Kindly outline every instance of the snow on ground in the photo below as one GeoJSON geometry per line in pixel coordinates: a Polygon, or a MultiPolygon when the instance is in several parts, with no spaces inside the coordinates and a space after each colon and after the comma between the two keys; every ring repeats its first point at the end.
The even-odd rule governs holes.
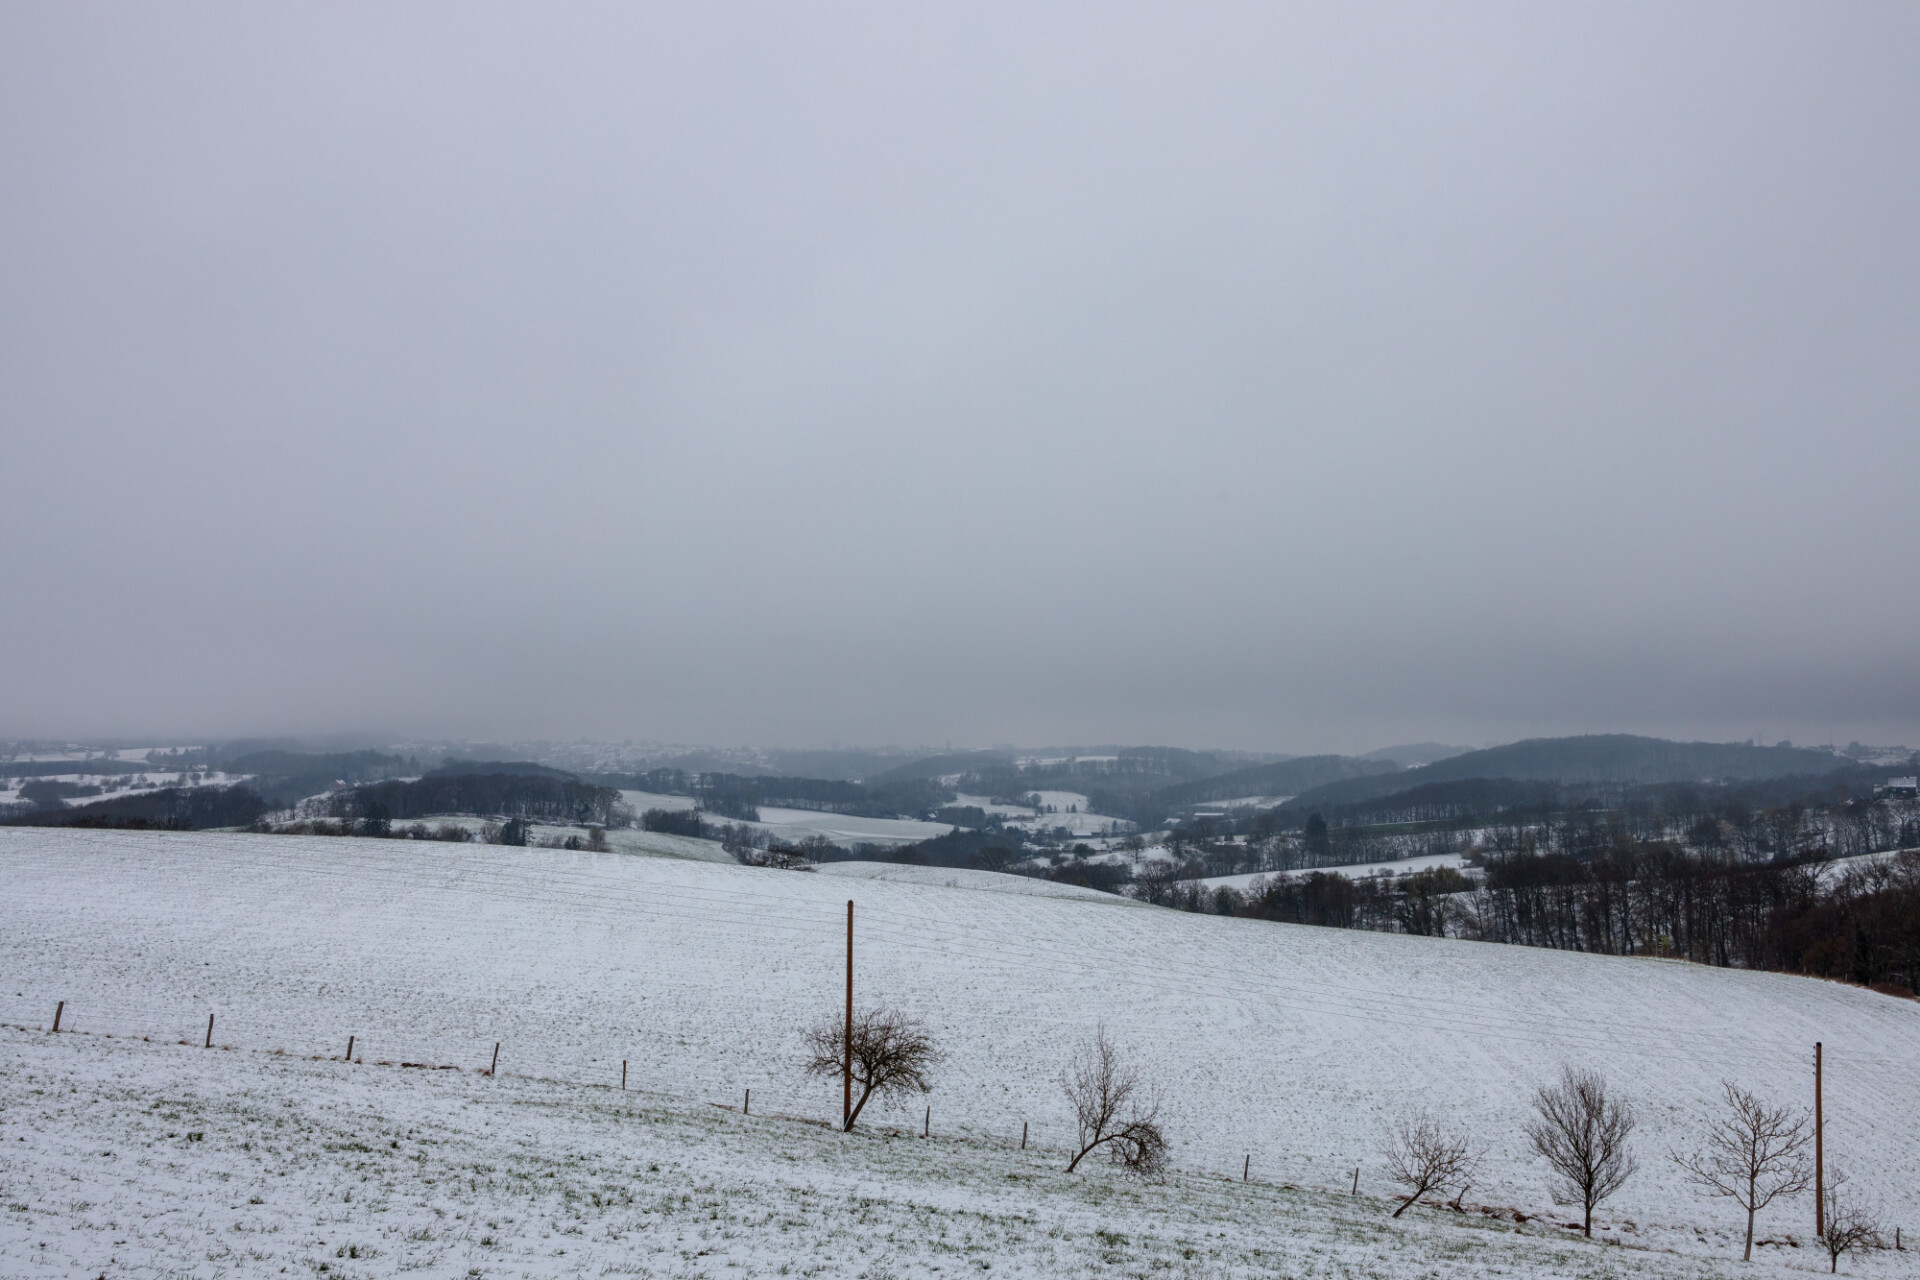
{"type": "Polygon", "coordinates": [[[1194,807],[1208,810],[1223,811],[1246,808],[1264,809],[1277,807],[1292,799],[1292,796],[1276,796],[1256,795],[1216,801],[1210,801],[1194,807]]]}
{"type": "Polygon", "coordinates": [[[1383,862],[1307,868],[1276,872],[1263,872],[1201,878],[1198,882],[1207,887],[1229,887],[1246,892],[1257,881],[1271,880],[1277,876],[1303,876],[1318,872],[1338,875],[1351,879],[1359,879],[1377,876],[1397,876],[1442,867],[1468,871],[1467,859],[1460,855],[1429,855],[1383,862]]]}
{"type": "Polygon", "coordinates": [[[947,834],[956,829],[950,824],[908,819],[871,818],[809,810],[760,806],[760,821],[748,825],[781,840],[796,842],[814,835],[824,836],[835,844],[848,847],[862,843],[889,845],[907,844],[947,834]]]}
{"type": "Polygon", "coordinates": [[[933,886],[1032,896],[1091,899],[1110,904],[1118,900],[1112,895],[1095,890],[1027,876],[978,870],[909,865],[867,861],[846,861],[820,864],[815,869],[822,874],[853,879],[933,886]]]}
{"type": "MultiPolygon", "coordinates": [[[[765,832],[778,841],[796,843],[811,836],[823,836],[843,848],[863,843],[891,846],[913,843],[954,831],[950,824],[914,820],[867,818],[799,809],[759,807],[760,822],[735,824],[765,832]]],[[[622,790],[622,798],[638,815],[649,809],[680,811],[696,808],[697,801],[690,797],[622,790]]],[[[708,815],[708,821],[715,823],[732,821],[715,815],[708,815]]]]}
{"type": "MultiPolygon", "coordinates": [[[[1489,1158],[1470,1200],[1549,1213],[1544,1181],[1519,1129],[1530,1092],[1567,1062],[1601,1067],[1640,1104],[1642,1171],[1602,1215],[1603,1232],[1700,1255],[1733,1253],[1739,1220],[1684,1188],[1665,1151],[1691,1142],[1725,1076],[1784,1101],[1805,1102],[1812,1042],[1826,1042],[1828,1151],[1907,1228],[1920,1223],[1920,1005],[1837,984],[1689,965],[1181,914],[1110,899],[1045,897],[654,858],[428,842],[0,828],[0,1022],[45,1028],[59,999],[76,1037],[3,1037],[0,1179],[14,1208],[0,1211],[0,1274],[93,1274],[94,1258],[124,1247],[137,1274],[253,1274],[325,1258],[348,1275],[388,1274],[419,1257],[427,1273],[600,1274],[758,1274],[777,1255],[831,1274],[916,1275],[982,1260],[1019,1275],[1086,1274],[1100,1229],[1128,1237],[1111,1250],[1137,1273],[1210,1275],[1733,1274],[1671,1257],[1530,1242],[1495,1224],[1387,1226],[1377,1201],[1348,1223],[1347,1179],[1382,1189],[1378,1139],[1389,1120],[1423,1104],[1483,1135],[1489,1158]],[[856,993],[923,1017],[945,1052],[931,1100],[936,1134],[986,1144],[1016,1141],[1023,1120],[1052,1160],[1071,1135],[1054,1080],[1071,1047],[1102,1021],[1161,1088],[1179,1177],[1167,1193],[1091,1179],[1079,1190],[999,1149],[870,1144],[860,1158],[824,1129],[735,1118],[705,1106],[754,1090],[754,1110],[819,1121],[837,1114],[838,1088],[799,1075],[798,1031],[840,1006],[846,898],[856,899],[856,993]],[[484,1067],[497,1040],[505,1078],[372,1067],[378,1061],[484,1067]],[[1314,1193],[1294,1202],[1233,1184],[1248,1153],[1258,1174],[1314,1193]],[[339,1055],[350,1033],[367,1072],[273,1055],[339,1055]],[[635,1103],[616,1094],[621,1061],[658,1096],[635,1103]],[[230,1054],[194,1053],[211,1011],[230,1054]],[[884,1268],[849,1251],[878,1240],[895,1253],[884,1268]],[[361,1243],[381,1252],[370,1262],[330,1255],[361,1243]]],[[[1761,1218],[1762,1235],[1806,1239],[1805,1197],[1761,1218]]],[[[1776,1249],[1767,1266],[1813,1267],[1810,1250],[1776,1249]]],[[[919,1106],[873,1118],[911,1126],[919,1106]]]]}
{"type": "MultiPolygon", "coordinates": [[[[1525,1224],[1419,1206],[1395,1222],[1381,1198],[1287,1188],[1215,1175],[1176,1174],[1165,1186],[1131,1184],[1099,1165],[1067,1178],[1058,1150],[871,1130],[849,1136],[753,1106],[751,1115],[639,1087],[379,1065],[0,1028],[0,1174],[8,1200],[0,1216],[0,1266],[9,1276],[221,1277],[289,1274],[355,1280],[373,1277],[831,1276],[872,1280],[937,1275],[1191,1277],[1651,1276],[1693,1278],[1806,1274],[1809,1249],[1761,1249],[1757,1268],[1728,1261],[1726,1232],[1712,1241],[1723,1257],[1699,1257],[1706,1242],[1623,1231],[1610,1242],[1583,1243],[1549,1221],[1525,1224]]],[[[1848,1271],[1894,1276],[1895,1254],[1848,1271]]]]}
{"type": "Polygon", "coordinates": [[[1030,817],[1034,816],[1034,811],[1030,806],[996,803],[988,796],[956,792],[956,798],[952,803],[957,806],[981,808],[988,816],[999,816],[1003,818],[1030,817]]]}
{"type": "Polygon", "coordinates": [[[650,809],[657,809],[675,813],[697,807],[697,802],[693,797],[628,790],[622,790],[620,794],[624,802],[638,815],[650,809]]]}
{"type": "Polygon", "coordinates": [[[1132,824],[1125,820],[1088,811],[1089,797],[1081,793],[1048,790],[1023,794],[1037,796],[1040,808],[991,803],[991,798],[959,794],[954,802],[957,806],[976,804],[989,814],[1002,816],[1007,827],[1030,831],[1051,832],[1065,828],[1074,838],[1090,838],[1132,831],[1132,824]]]}
{"type": "Polygon", "coordinates": [[[71,807],[138,792],[175,787],[210,786],[231,786],[252,778],[247,774],[229,774],[219,771],[149,771],[142,774],[106,773],[80,771],[0,779],[0,803],[17,803],[20,799],[20,788],[36,781],[100,787],[100,794],[65,798],[62,803],[71,807]]]}
{"type": "MultiPolygon", "coordinates": [[[[732,864],[737,861],[716,841],[649,831],[639,828],[609,828],[604,831],[611,852],[732,864]]],[[[447,825],[460,826],[476,837],[489,825],[499,826],[498,820],[468,815],[437,815],[395,824],[410,827],[415,820],[431,828],[447,825]]],[[[536,846],[543,840],[587,839],[586,828],[576,825],[551,825],[536,823],[529,826],[529,846],[536,846]]]]}

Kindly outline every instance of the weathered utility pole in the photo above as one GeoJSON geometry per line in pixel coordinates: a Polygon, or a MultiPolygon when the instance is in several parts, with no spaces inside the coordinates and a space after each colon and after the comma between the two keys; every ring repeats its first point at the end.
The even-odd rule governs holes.
{"type": "Polygon", "coordinates": [[[1814,1068],[1815,1203],[1816,1207],[1816,1236],[1824,1239],[1824,1169],[1823,1146],[1823,1050],[1821,1042],[1816,1042],[1814,1068]]]}
{"type": "Polygon", "coordinates": [[[854,925],[854,900],[849,900],[847,904],[847,950],[844,1035],[843,1050],[844,1055],[843,1074],[843,1130],[850,1129],[852,1110],[852,1099],[853,971],[854,925]]]}

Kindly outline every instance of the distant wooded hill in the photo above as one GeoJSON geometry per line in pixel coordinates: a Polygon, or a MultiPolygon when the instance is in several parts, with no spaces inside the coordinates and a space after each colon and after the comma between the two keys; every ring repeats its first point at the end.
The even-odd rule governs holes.
{"type": "Polygon", "coordinates": [[[1632,735],[1589,735],[1576,737],[1532,739],[1451,757],[1421,768],[1335,781],[1298,794],[1293,807],[1352,805],[1390,795],[1418,786],[1477,779],[1570,784],[1628,784],[1737,782],[1790,777],[1821,777],[1849,766],[1851,762],[1828,751],[1787,746],[1763,747],[1740,743],[1684,743],[1632,735]]]}
{"type": "Polygon", "coordinates": [[[263,798],[247,786],[228,787],[173,788],[131,792],[80,806],[44,809],[4,820],[11,825],[184,830],[245,826],[258,820],[268,808],[263,798]]]}
{"type": "Polygon", "coordinates": [[[284,805],[331,790],[339,782],[362,783],[419,773],[417,761],[369,750],[341,753],[311,753],[278,749],[252,752],[230,757],[213,757],[220,767],[230,773],[252,775],[251,787],[271,802],[284,805]]]}
{"type": "Polygon", "coordinates": [[[331,816],[342,819],[404,821],[440,815],[458,814],[606,826],[630,821],[617,790],[564,777],[497,773],[433,776],[411,781],[385,781],[334,792],[330,799],[331,816]]]}

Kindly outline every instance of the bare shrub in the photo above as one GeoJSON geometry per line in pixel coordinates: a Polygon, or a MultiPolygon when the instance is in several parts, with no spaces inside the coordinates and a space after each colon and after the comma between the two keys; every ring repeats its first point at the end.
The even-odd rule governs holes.
{"type": "Polygon", "coordinates": [[[805,1031],[803,1039],[810,1057],[804,1070],[810,1075],[838,1077],[845,1071],[850,1049],[851,1071],[856,1099],[843,1125],[850,1132],[870,1097],[931,1092],[930,1072],[940,1057],[919,1021],[895,1010],[875,1009],[856,1016],[849,1039],[844,1021],[836,1016],[805,1031]]]}
{"type": "Polygon", "coordinates": [[[1734,1199],[1748,1214],[1743,1260],[1751,1261],[1755,1214],[1781,1195],[1794,1195],[1806,1188],[1813,1177],[1805,1153],[1811,1139],[1808,1118],[1785,1107],[1769,1107],[1755,1095],[1723,1081],[1726,1111],[1709,1125],[1701,1151],[1693,1153],[1673,1153],[1672,1158],[1687,1174],[1690,1180],[1713,1195],[1734,1199]]]}
{"type": "Polygon", "coordinates": [[[1071,1174],[1089,1153],[1106,1146],[1112,1163],[1137,1176],[1154,1180],[1164,1176],[1169,1146],[1158,1123],[1158,1101],[1147,1093],[1136,1069],[1106,1036],[1102,1025],[1063,1071],[1059,1081],[1075,1112],[1078,1147],[1066,1170],[1071,1174]]]}
{"type": "Polygon", "coordinates": [[[1837,1273],[1838,1260],[1845,1254],[1856,1249],[1878,1247],[1882,1242],[1882,1229],[1876,1215],[1866,1201],[1848,1186],[1848,1175],[1837,1170],[1827,1180],[1823,1194],[1825,1235],[1820,1240],[1830,1257],[1830,1273],[1837,1273]]]}
{"type": "Polygon", "coordinates": [[[1606,1082],[1598,1072],[1565,1067],[1559,1085],[1540,1087],[1533,1102],[1537,1116],[1523,1127],[1535,1151],[1548,1162],[1554,1174],[1551,1192],[1556,1203],[1578,1205],[1583,1209],[1583,1234],[1590,1238],[1594,1207],[1615,1193],[1637,1169],[1637,1162],[1626,1143],[1637,1122],[1631,1104],[1608,1093],[1606,1082]]]}
{"type": "Polygon", "coordinates": [[[1460,1185],[1463,1192],[1479,1167],[1479,1157],[1466,1133],[1445,1128],[1426,1111],[1402,1119],[1391,1128],[1381,1148],[1390,1180],[1407,1192],[1392,1216],[1398,1218],[1421,1197],[1452,1185],[1460,1185]]]}

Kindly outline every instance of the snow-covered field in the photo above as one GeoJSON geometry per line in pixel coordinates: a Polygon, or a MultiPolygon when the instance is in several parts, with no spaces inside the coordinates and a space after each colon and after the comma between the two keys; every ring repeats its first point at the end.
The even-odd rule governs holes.
{"type": "Polygon", "coordinates": [[[848,861],[820,864],[815,870],[822,874],[843,878],[1046,897],[1071,898],[1096,901],[1106,904],[1123,903],[1137,905],[1130,899],[1120,899],[1100,891],[1027,876],[959,868],[949,868],[866,861],[848,861]]]}
{"type": "MultiPolygon", "coordinates": [[[[867,818],[810,810],[760,807],[760,822],[735,824],[766,832],[777,840],[795,843],[812,836],[823,836],[839,846],[850,847],[863,843],[897,846],[947,834],[954,829],[951,825],[917,820],[867,818]]],[[[651,808],[679,812],[696,807],[696,801],[690,797],[623,790],[622,798],[638,815],[651,808]]],[[[731,821],[711,814],[708,820],[715,823],[731,821]]]]}
{"type": "Polygon", "coordinates": [[[790,808],[759,807],[760,822],[748,825],[781,839],[795,841],[819,834],[844,847],[865,843],[892,845],[912,843],[947,834],[955,829],[949,824],[909,819],[873,818],[790,808]]]}
{"type": "MultiPolygon", "coordinates": [[[[1031,1275],[1119,1274],[1214,1275],[1733,1274],[1739,1221],[1685,1189],[1664,1152],[1690,1141],[1724,1075],[1790,1102],[1809,1096],[1811,1043],[1826,1041],[1828,1151],[1906,1227],[1920,1220],[1920,1006],[1848,987],[1775,975],[1183,914],[1100,897],[982,891],[948,871],[865,879],[636,856],[426,842],[0,828],[0,1022],[45,1028],[59,999],[74,1037],[0,1032],[0,1187],[0,1265],[4,1275],[121,1274],[350,1274],[761,1274],[779,1269],[877,1277],[981,1268],[1031,1275]],[[1363,1193],[1384,1191],[1377,1144],[1386,1121],[1423,1103],[1485,1135],[1489,1162],[1469,1201],[1552,1212],[1519,1130],[1527,1095],[1565,1061],[1602,1067],[1640,1102],[1642,1172],[1602,1214],[1603,1234],[1679,1254],[1539,1239],[1540,1228],[1432,1212],[1388,1226],[1380,1202],[1341,1194],[1358,1165],[1363,1193]],[[798,1030],[838,1008],[847,898],[856,900],[856,989],[924,1017],[946,1053],[931,1100],[937,1144],[846,1139],[796,1120],[837,1115],[838,1089],[798,1075],[798,1030]],[[1053,1082],[1071,1046],[1102,1021],[1160,1083],[1179,1176],[1164,1190],[1057,1174],[1069,1120],[1053,1082]],[[364,1069],[309,1058],[340,1055],[351,1033],[364,1069]],[[750,1087],[755,1118],[716,1111],[750,1087]],[[224,1053],[197,1051],[212,1011],[224,1053]],[[1235,1182],[1249,1153],[1256,1177],[1301,1191],[1235,1182]],[[451,1064],[465,1071],[409,1071],[377,1062],[451,1064]],[[622,1059],[645,1097],[617,1093],[622,1059]],[[498,1040],[503,1078],[480,1077],[498,1040]],[[1010,1152],[1026,1121],[1036,1150],[1010,1152]]],[[[1807,1240],[1805,1198],[1761,1218],[1763,1236],[1807,1240]]],[[[1762,1271],[1814,1269],[1810,1248],[1767,1247],[1762,1271]]],[[[874,1120],[917,1128],[918,1107],[874,1120]]],[[[1900,1275],[1892,1254],[1864,1268],[1900,1275]]]]}
{"type": "Polygon", "coordinates": [[[1008,827],[1031,831],[1051,832],[1065,828],[1073,838],[1093,838],[1132,831],[1132,824],[1126,820],[1089,811],[1090,798],[1084,794],[1066,791],[1039,791],[1025,794],[1038,795],[1041,808],[994,803],[990,797],[957,793],[954,805],[980,807],[987,814],[1001,816],[1008,827]]]}
{"type": "MultiPolygon", "coordinates": [[[[1066,1178],[1058,1151],[890,1131],[846,1135],[753,1106],[750,1116],[653,1090],[470,1071],[429,1071],[76,1035],[55,1037],[0,1026],[0,1267],[8,1277],[381,1277],[829,1276],[873,1280],[985,1274],[1046,1280],[1093,1275],[1231,1280],[1259,1277],[1722,1277],[1808,1273],[1809,1249],[1762,1249],[1758,1268],[1703,1256],[1697,1239],[1680,1255],[1633,1232],[1588,1245],[1554,1225],[1421,1208],[1394,1222],[1381,1198],[1283,1187],[1210,1174],[1176,1174],[1164,1185],[1137,1186],[1098,1166],[1066,1178]]],[[[1848,1271],[1899,1276],[1893,1254],[1848,1271]]]]}
{"type": "Polygon", "coordinates": [[[1319,872],[1344,876],[1350,879],[1361,879],[1374,876],[1397,876],[1442,867],[1464,870],[1468,867],[1466,858],[1459,855],[1430,855],[1385,862],[1341,865],[1280,872],[1263,872],[1202,878],[1199,882],[1208,887],[1229,887],[1244,891],[1249,889],[1258,881],[1270,880],[1276,876],[1301,876],[1319,872]]]}
{"type": "Polygon", "coordinates": [[[21,786],[35,782],[46,782],[100,787],[100,794],[64,798],[63,803],[69,807],[83,805],[131,793],[174,787],[200,786],[229,786],[248,780],[252,775],[226,773],[219,771],[149,771],[138,775],[86,772],[82,765],[73,772],[0,779],[0,804],[19,802],[21,786]]]}

